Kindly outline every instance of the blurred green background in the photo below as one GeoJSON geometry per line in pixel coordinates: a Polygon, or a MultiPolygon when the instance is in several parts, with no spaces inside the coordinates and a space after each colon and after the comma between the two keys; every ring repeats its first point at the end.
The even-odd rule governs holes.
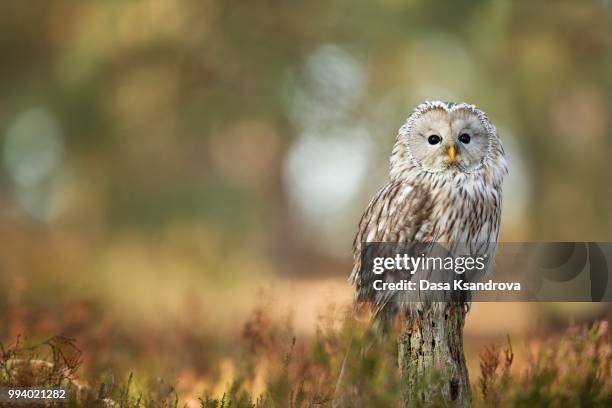
{"type": "MultiPolygon", "coordinates": [[[[351,267],[350,248],[357,222],[370,197],[385,181],[389,154],[397,130],[419,101],[437,99],[471,102],[483,109],[498,127],[509,155],[510,175],[505,187],[502,241],[606,241],[612,238],[612,193],[611,172],[612,4],[609,0],[541,2],[513,1],[442,2],[385,0],[376,2],[278,1],[229,2],[217,0],[93,1],[55,1],[3,2],[0,16],[0,339],[68,332],[79,338],[114,335],[120,339],[108,353],[120,357],[138,342],[115,327],[167,327],[169,320],[191,331],[195,349],[213,327],[216,335],[238,330],[240,317],[259,296],[256,287],[272,287],[308,328],[320,302],[350,301],[351,289],[345,281],[351,267]]],[[[525,305],[516,305],[517,315],[499,323],[498,314],[473,320],[502,331],[527,324],[525,305]]],[[[169,336],[160,348],[186,344],[169,336]]]]}

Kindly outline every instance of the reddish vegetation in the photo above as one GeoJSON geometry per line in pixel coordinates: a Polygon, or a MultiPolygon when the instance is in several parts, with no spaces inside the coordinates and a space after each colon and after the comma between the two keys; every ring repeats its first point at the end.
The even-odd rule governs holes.
{"type": "MultiPolygon", "coordinates": [[[[400,381],[396,364],[396,339],[391,336],[381,336],[350,316],[350,312],[331,309],[320,318],[314,338],[297,338],[290,318],[274,319],[267,307],[256,307],[244,324],[240,337],[223,344],[208,332],[198,330],[196,325],[177,324],[160,328],[133,327],[129,330],[102,314],[92,305],[85,302],[75,306],[73,312],[21,313],[22,328],[63,327],[69,332],[79,332],[78,340],[60,336],[41,341],[16,339],[4,343],[0,349],[0,386],[65,386],[72,390],[77,406],[115,402],[127,407],[147,406],[200,406],[211,407],[232,406],[329,406],[333,399],[340,370],[344,367],[348,387],[355,390],[356,403],[363,406],[388,406],[397,401],[400,381]],[[88,322],[99,321],[94,332],[87,332],[85,323],[75,323],[85,317],[88,322]],[[158,373],[165,375],[169,382],[157,380],[158,373]],[[185,368],[172,375],[171,366],[185,368]],[[50,315],[59,316],[55,322],[47,321],[50,315]],[[173,350],[168,356],[161,356],[164,350],[173,350]]],[[[475,404],[485,406],[529,405],[570,406],[579,401],[588,401],[589,406],[608,406],[612,399],[611,345],[607,321],[601,321],[589,327],[570,326],[564,335],[551,335],[530,340],[546,343],[536,351],[529,352],[530,347],[525,347],[524,368],[511,370],[515,355],[509,340],[507,346],[489,345],[480,354],[480,376],[473,372],[475,404]]]]}

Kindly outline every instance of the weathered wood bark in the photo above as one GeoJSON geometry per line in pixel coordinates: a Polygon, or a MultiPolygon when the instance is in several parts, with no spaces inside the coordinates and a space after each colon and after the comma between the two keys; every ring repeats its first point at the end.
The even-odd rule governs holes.
{"type": "Polygon", "coordinates": [[[441,303],[432,306],[425,310],[412,313],[406,320],[399,341],[398,360],[403,383],[402,395],[404,407],[439,406],[469,407],[471,403],[471,392],[467,368],[463,350],[463,330],[467,311],[465,305],[460,303],[441,303]]]}

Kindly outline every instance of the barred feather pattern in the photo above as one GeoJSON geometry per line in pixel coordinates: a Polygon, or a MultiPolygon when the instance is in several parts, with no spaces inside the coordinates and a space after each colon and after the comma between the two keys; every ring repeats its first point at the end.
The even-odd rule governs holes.
{"type": "Polygon", "coordinates": [[[484,113],[472,105],[441,102],[425,102],[417,107],[399,131],[390,160],[390,180],[373,198],[362,215],[353,244],[354,265],[349,280],[356,287],[356,298],[358,302],[374,300],[374,314],[383,320],[390,320],[399,312],[410,311],[414,308],[421,309],[427,305],[402,302],[389,297],[389,293],[374,293],[372,286],[375,276],[361,276],[361,249],[365,242],[434,242],[470,244],[470,243],[497,242],[501,215],[503,177],[508,173],[504,151],[496,130],[484,113]],[[459,108],[476,116],[488,134],[488,149],[479,165],[469,171],[451,168],[440,171],[425,168],[413,157],[407,142],[413,125],[430,109],[440,109],[450,112],[459,108]]]}

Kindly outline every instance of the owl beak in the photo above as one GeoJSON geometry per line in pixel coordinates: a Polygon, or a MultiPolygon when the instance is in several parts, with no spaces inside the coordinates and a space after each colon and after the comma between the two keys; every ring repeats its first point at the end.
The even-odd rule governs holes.
{"type": "Polygon", "coordinates": [[[448,150],[448,155],[450,158],[451,162],[453,162],[455,161],[456,151],[455,145],[451,145],[448,150]]]}

